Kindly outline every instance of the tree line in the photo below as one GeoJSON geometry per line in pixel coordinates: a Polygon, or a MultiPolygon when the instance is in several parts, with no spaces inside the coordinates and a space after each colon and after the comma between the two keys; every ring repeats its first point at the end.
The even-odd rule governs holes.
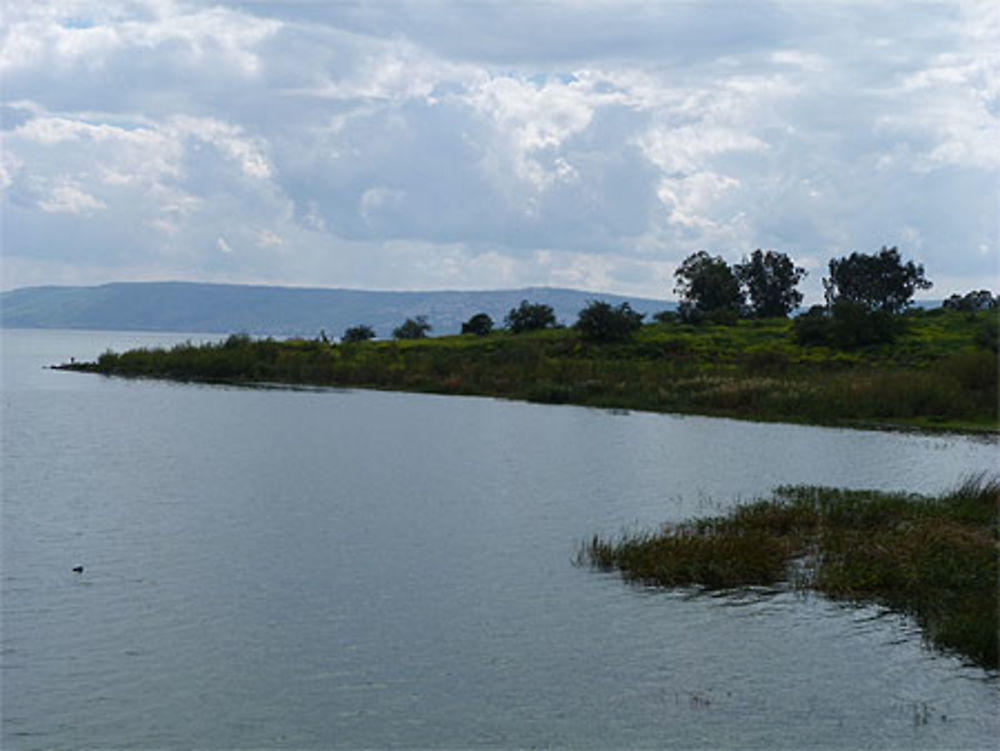
{"type": "MultiPolygon", "coordinates": [[[[903,259],[896,247],[883,247],[873,254],[855,253],[828,261],[828,275],[823,280],[824,302],[795,317],[793,329],[797,343],[847,348],[892,341],[901,328],[900,314],[911,304],[914,292],[931,288],[933,283],[926,278],[923,266],[903,259]]],[[[807,273],[785,253],[759,249],[732,266],[726,260],[702,250],[689,255],[674,272],[676,283],[673,291],[681,298],[676,312],[664,311],[652,316],[657,323],[732,325],[745,318],[786,318],[799,308],[804,297],[797,287],[807,273]]],[[[593,299],[580,311],[574,327],[583,339],[596,342],[624,341],[640,328],[645,317],[626,302],[616,305],[593,299]]],[[[522,300],[519,306],[511,309],[504,318],[503,329],[515,334],[561,327],[551,306],[522,300]]],[[[946,309],[973,312],[997,307],[997,299],[986,289],[952,296],[943,303],[946,309]]],[[[415,316],[393,330],[392,337],[401,340],[425,338],[433,328],[424,316],[415,316]]],[[[495,323],[487,313],[478,313],[462,324],[461,333],[485,337],[495,331],[495,323]]],[[[343,342],[360,342],[375,338],[375,331],[368,325],[348,327],[342,337],[343,342]]]]}

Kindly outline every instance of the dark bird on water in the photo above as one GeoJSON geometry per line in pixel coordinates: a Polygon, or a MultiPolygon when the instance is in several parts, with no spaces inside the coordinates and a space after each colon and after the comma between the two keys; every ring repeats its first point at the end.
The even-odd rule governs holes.
{"type": "Polygon", "coordinates": [[[76,565],[72,570],[73,572],[78,573],[78,574],[83,572],[85,568],[81,565],[76,565]]]}

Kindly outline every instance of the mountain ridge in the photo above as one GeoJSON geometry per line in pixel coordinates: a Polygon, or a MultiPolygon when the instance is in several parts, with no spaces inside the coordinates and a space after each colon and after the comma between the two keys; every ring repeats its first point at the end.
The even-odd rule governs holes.
{"type": "Polygon", "coordinates": [[[579,311],[589,300],[603,300],[615,305],[625,302],[646,315],[675,307],[674,303],[648,298],[626,296],[556,287],[530,287],[502,290],[395,291],[171,281],[150,282],[113,282],[92,286],[45,285],[19,288],[0,293],[0,326],[7,328],[45,328],[222,333],[243,332],[256,335],[315,336],[321,331],[336,339],[347,327],[362,324],[371,326],[380,338],[389,338],[393,329],[408,318],[426,315],[434,334],[458,333],[462,322],[482,311],[491,316],[498,327],[506,314],[523,299],[552,306],[560,323],[573,324],[579,311]]]}

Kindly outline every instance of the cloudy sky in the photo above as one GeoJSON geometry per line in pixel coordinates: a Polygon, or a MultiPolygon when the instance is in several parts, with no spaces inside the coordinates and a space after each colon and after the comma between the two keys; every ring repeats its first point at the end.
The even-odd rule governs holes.
{"type": "Polygon", "coordinates": [[[673,272],[681,259],[701,248],[734,262],[757,247],[784,251],[811,272],[803,287],[815,299],[830,257],[892,245],[925,266],[933,298],[984,286],[1000,289],[1000,2],[851,2],[642,2],[590,0],[296,0],[201,3],[176,0],[4,2],[0,27],[2,242],[2,289],[39,284],[87,284],[118,280],[173,279],[386,289],[474,289],[547,285],[672,298],[673,272]]]}

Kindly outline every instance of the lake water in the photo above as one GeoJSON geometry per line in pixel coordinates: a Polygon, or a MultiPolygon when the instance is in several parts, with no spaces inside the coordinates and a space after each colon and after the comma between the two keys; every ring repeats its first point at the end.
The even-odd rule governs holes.
{"type": "Polygon", "coordinates": [[[998,444],[992,439],[841,430],[359,390],[258,390],[125,380],[44,370],[45,365],[139,344],[166,344],[197,336],[10,330],[2,332],[2,744],[5,749],[112,747],[287,748],[364,747],[997,748],[998,677],[926,648],[911,620],[873,608],[840,605],[815,596],[761,592],[713,596],[652,590],[571,564],[580,540],[718,511],[787,482],[937,492],[996,464],[998,444]]]}

